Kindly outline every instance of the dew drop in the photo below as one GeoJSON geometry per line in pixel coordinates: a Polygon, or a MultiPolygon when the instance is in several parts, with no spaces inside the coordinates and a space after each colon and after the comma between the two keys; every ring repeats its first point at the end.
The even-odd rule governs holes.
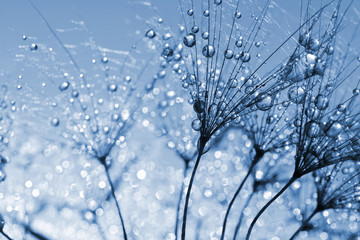
{"type": "Polygon", "coordinates": [[[240,12],[236,12],[235,14],[235,18],[238,19],[239,19],[243,16],[242,15],[240,12]]]}
{"type": "Polygon", "coordinates": [[[107,91],[114,92],[118,89],[117,88],[116,84],[109,84],[107,88],[109,90],[107,91]]]}
{"type": "Polygon", "coordinates": [[[315,105],[319,110],[323,110],[327,108],[329,104],[328,98],[325,96],[321,94],[320,94],[316,97],[315,101],[315,105]]]}
{"type": "Polygon", "coordinates": [[[214,56],[215,52],[215,48],[211,45],[207,45],[203,47],[202,53],[205,57],[210,58],[214,56]]]}
{"type": "Polygon", "coordinates": [[[325,132],[328,137],[335,137],[339,135],[342,131],[343,130],[342,125],[337,121],[333,121],[335,122],[332,122],[330,126],[326,129],[326,132],[325,132]]]}
{"type": "Polygon", "coordinates": [[[227,49],[224,53],[224,57],[227,59],[231,59],[233,56],[233,51],[229,49],[227,49]]]}
{"type": "Polygon", "coordinates": [[[189,16],[193,16],[194,12],[192,9],[189,9],[187,12],[187,13],[189,16]]]}
{"type": "Polygon", "coordinates": [[[273,102],[274,100],[272,96],[266,93],[262,93],[258,98],[258,101],[256,103],[257,108],[262,111],[266,111],[270,109],[273,105],[273,102]]]}
{"type": "Polygon", "coordinates": [[[147,31],[145,35],[147,38],[151,39],[155,37],[156,35],[156,34],[153,29],[151,29],[147,31]]]}
{"type": "Polygon", "coordinates": [[[199,131],[200,130],[202,125],[200,120],[199,119],[195,119],[192,123],[192,127],[195,131],[199,131]]]}
{"type": "Polygon", "coordinates": [[[319,136],[321,130],[320,126],[317,122],[313,121],[311,121],[305,124],[305,132],[307,136],[311,138],[315,138],[319,136]]]}
{"type": "Polygon", "coordinates": [[[105,55],[104,57],[102,57],[101,61],[103,61],[101,62],[105,64],[108,63],[108,59],[105,55]]]}
{"type": "Polygon", "coordinates": [[[51,125],[55,127],[57,127],[58,126],[60,122],[58,118],[52,118],[51,121],[51,125]]]}
{"type": "Polygon", "coordinates": [[[200,113],[204,112],[205,108],[205,102],[201,100],[196,100],[194,103],[193,108],[196,113],[200,113]]]}
{"type": "Polygon", "coordinates": [[[243,43],[243,41],[239,40],[235,42],[235,44],[238,48],[242,47],[243,43]]]}
{"type": "Polygon", "coordinates": [[[34,43],[33,42],[30,46],[30,50],[33,51],[37,50],[38,49],[38,45],[34,43]]]}
{"type": "Polygon", "coordinates": [[[66,91],[64,90],[68,89],[69,85],[69,82],[66,81],[64,82],[59,86],[59,90],[62,91],[66,91]]]}
{"type": "Polygon", "coordinates": [[[216,5],[220,5],[222,2],[222,0],[214,0],[214,2],[216,5]]]}
{"type": "Polygon", "coordinates": [[[193,47],[196,43],[196,41],[195,34],[192,33],[188,34],[188,35],[184,37],[183,41],[185,46],[189,47],[193,47]]]}
{"type": "Polygon", "coordinates": [[[304,101],[305,97],[305,92],[304,88],[296,86],[292,86],[288,91],[288,97],[290,101],[296,103],[300,103],[304,101]]]}
{"type": "Polygon", "coordinates": [[[244,53],[244,54],[241,59],[242,59],[243,62],[249,62],[251,58],[251,57],[250,53],[244,53]]]}

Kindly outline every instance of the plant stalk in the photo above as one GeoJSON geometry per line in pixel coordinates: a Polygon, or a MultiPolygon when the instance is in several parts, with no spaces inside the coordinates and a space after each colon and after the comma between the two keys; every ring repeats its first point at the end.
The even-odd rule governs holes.
{"type": "Polygon", "coordinates": [[[309,222],[316,214],[318,211],[318,209],[315,209],[311,215],[303,222],[302,223],[302,224],[297,230],[291,237],[289,240],[293,240],[297,235],[309,222]]]}
{"type": "Polygon", "coordinates": [[[120,207],[115,194],[115,190],[113,184],[113,183],[110,176],[108,167],[105,164],[104,166],[107,178],[109,182],[111,190],[112,195],[114,199],[117,209],[120,220],[122,226],[123,232],[124,240],[127,240],[127,235],[123,218],[121,212],[120,207]]]}
{"type": "Polygon", "coordinates": [[[233,240],[236,240],[238,234],[241,226],[242,220],[244,215],[244,211],[245,209],[249,204],[251,200],[254,195],[254,192],[252,192],[248,198],[242,209],[241,214],[238,221],[237,226],[236,224],[234,235],[233,240]]]}
{"type": "Polygon", "coordinates": [[[206,141],[200,137],[199,141],[200,141],[198,152],[198,156],[195,163],[194,168],[191,175],[189,184],[188,189],[186,195],[184,207],[183,218],[182,227],[181,240],[185,240],[186,232],[186,224],[188,207],[190,196],[191,191],[193,183],[197,169],[199,165],[200,161],[205,145],[207,141],[206,141]]]}
{"type": "Polygon", "coordinates": [[[283,193],[297,178],[293,176],[283,188],[269,201],[266,203],[264,207],[260,210],[251,223],[246,236],[246,240],[249,240],[250,238],[251,233],[254,226],[257,221],[264,211],[276,200],[279,196],[283,194],[283,193]]]}
{"type": "Polygon", "coordinates": [[[184,179],[185,179],[189,168],[188,163],[189,162],[185,162],[185,166],[184,169],[182,182],[180,192],[180,194],[177,205],[176,219],[174,232],[175,236],[175,240],[177,239],[178,229],[179,219],[180,211],[180,207],[183,193],[184,189],[184,179]]]}
{"type": "Polygon", "coordinates": [[[5,239],[11,240],[13,239],[9,237],[5,232],[1,231],[1,234],[7,238],[5,239]]]}
{"type": "Polygon", "coordinates": [[[222,229],[222,234],[220,240],[224,240],[226,228],[226,226],[228,218],[231,208],[245,183],[247,179],[250,175],[255,165],[256,164],[251,164],[250,168],[249,168],[247,173],[243,180],[242,181],[240,185],[235,193],[228,206],[227,211],[224,218],[222,229]]]}

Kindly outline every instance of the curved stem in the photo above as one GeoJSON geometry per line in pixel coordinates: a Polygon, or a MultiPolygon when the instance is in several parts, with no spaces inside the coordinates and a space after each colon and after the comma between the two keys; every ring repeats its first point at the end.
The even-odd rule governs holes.
{"type": "Polygon", "coordinates": [[[185,164],[183,176],[180,192],[178,201],[177,206],[176,219],[174,232],[175,236],[175,240],[177,239],[178,229],[179,219],[180,211],[180,207],[183,194],[184,188],[184,179],[186,178],[187,172],[189,168],[188,164],[186,161],[185,164]]]}
{"type": "Polygon", "coordinates": [[[242,209],[241,214],[239,218],[238,222],[235,229],[233,240],[236,240],[236,238],[240,229],[240,228],[244,214],[244,211],[245,209],[249,204],[251,200],[254,195],[254,189],[253,191],[248,198],[242,209]]]}
{"type": "Polygon", "coordinates": [[[311,215],[304,221],[303,220],[302,224],[297,230],[291,237],[289,240],[293,240],[297,234],[301,231],[302,231],[302,230],[309,222],[316,214],[318,211],[318,209],[315,209],[311,215]]]}
{"type": "Polygon", "coordinates": [[[8,240],[12,240],[13,239],[9,237],[5,232],[1,231],[1,234],[7,238],[8,240]]]}
{"type": "Polygon", "coordinates": [[[188,207],[190,196],[191,190],[196,172],[201,158],[206,141],[205,141],[200,138],[200,145],[198,151],[198,156],[196,160],[194,168],[192,172],[188,188],[186,195],[184,208],[183,217],[182,227],[181,240],[185,240],[186,228],[186,224],[188,207]]]}
{"type": "Polygon", "coordinates": [[[124,240],[127,240],[127,234],[125,228],[124,221],[121,212],[119,204],[116,197],[114,188],[113,183],[110,177],[109,173],[109,169],[108,169],[105,164],[104,166],[107,178],[109,182],[111,190],[112,195],[115,201],[118,213],[122,227],[123,231],[124,240]]]}
{"type": "Polygon", "coordinates": [[[226,227],[227,222],[230,211],[232,206],[240,192],[245,183],[247,179],[250,175],[253,169],[256,164],[251,164],[250,168],[249,168],[247,173],[234,195],[228,206],[227,210],[223,223],[222,230],[222,234],[220,240],[223,240],[225,235],[226,227]]]}
{"type": "Polygon", "coordinates": [[[266,203],[264,207],[260,210],[251,223],[246,236],[246,240],[249,240],[252,230],[255,224],[264,211],[286,190],[297,178],[293,176],[283,188],[269,201],[266,203]]]}

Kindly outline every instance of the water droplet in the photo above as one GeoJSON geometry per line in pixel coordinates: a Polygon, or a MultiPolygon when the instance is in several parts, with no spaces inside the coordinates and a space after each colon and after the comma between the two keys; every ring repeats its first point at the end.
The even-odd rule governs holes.
{"type": "Polygon", "coordinates": [[[64,82],[59,86],[59,90],[62,91],[66,91],[64,90],[68,89],[69,85],[69,82],[66,81],[64,82]]]}
{"type": "Polygon", "coordinates": [[[216,5],[220,5],[222,2],[222,0],[214,0],[214,2],[216,5]]]}
{"type": "Polygon", "coordinates": [[[79,96],[79,92],[77,90],[73,90],[72,95],[72,97],[77,98],[79,96]]]}
{"type": "Polygon", "coordinates": [[[233,51],[229,49],[227,49],[224,53],[225,58],[227,59],[231,59],[233,56],[233,51]]]}
{"type": "Polygon", "coordinates": [[[290,134],[289,138],[290,142],[294,144],[298,143],[299,139],[299,134],[295,132],[291,133],[293,134],[290,134]]]}
{"type": "Polygon", "coordinates": [[[209,37],[209,33],[207,32],[203,32],[202,35],[203,40],[204,39],[208,39],[209,37]]]}
{"type": "Polygon", "coordinates": [[[235,14],[235,18],[238,19],[239,19],[243,16],[242,15],[240,12],[236,12],[235,14]]]}
{"type": "Polygon", "coordinates": [[[108,63],[108,59],[105,55],[101,60],[103,64],[104,62],[104,64],[108,63]]]}
{"type": "Polygon", "coordinates": [[[37,44],[33,43],[30,45],[30,50],[33,51],[37,50],[38,48],[37,44]]]}
{"type": "Polygon", "coordinates": [[[356,88],[353,90],[353,95],[356,96],[358,96],[360,94],[360,90],[356,88]]]}
{"type": "Polygon", "coordinates": [[[274,100],[272,96],[266,93],[265,93],[258,95],[258,99],[256,103],[257,108],[262,111],[266,111],[270,109],[273,105],[273,102],[274,100]]]}
{"type": "Polygon", "coordinates": [[[188,34],[188,35],[184,37],[183,41],[185,46],[189,47],[193,47],[196,43],[196,41],[195,34],[192,33],[188,34]]]}
{"type": "Polygon", "coordinates": [[[210,58],[214,56],[215,52],[215,48],[211,45],[207,45],[203,47],[202,53],[205,57],[210,58]]]}
{"type": "Polygon", "coordinates": [[[51,120],[51,125],[55,127],[59,125],[60,122],[58,118],[54,118],[52,119],[51,120]]]}
{"type": "Polygon", "coordinates": [[[118,89],[117,88],[116,84],[109,84],[107,88],[108,90],[109,91],[114,92],[118,89]]]}
{"type": "Polygon", "coordinates": [[[195,33],[197,33],[199,31],[199,27],[197,26],[193,26],[192,28],[192,32],[195,33]]]}
{"type": "Polygon", "coordinates": [[[209,10],[205,10],[203,13],[204,16],[207,17],[209,16],[209,10]]]}
{"type": "Polygon", "coordinates": [[[260,47],[261,43],[259,42],[255,42],[254,46],[255,44],[255,47],[260,47]]]}
{"type": "Polygon", "coordinates": [[[151,39],[155,37],[156,35],[156,34],[153,29],[151,29],[147,31],[145,35],[147,38],[151,39]]]}
{"type": "Polygon", "coordinates": [[[335,137],[339,135],[342,131],[343,130],[342,125],[337,121],[333,121],[335,122],[332,122],[330,126],[327,128],[325,132],[328,137],[335,137]]]}
{"type": "Polygon", "coordinates": [[[23,40],[26,40],[27,38],[26,34],[25,36],[24,34],[22,37],[23,40]]]}
{"type": "Polygon", "coordinates": [[[205,108],[205,102],[201,100],[196,100],[193,105],[193,108],[196,113],[200,113],[204,112],[205,108]]]}
{"type": "Polygon", "coordinates": [[[249,62],[251,58],[251,57],[250,53],[244,53],[244,54],[241,59],[242,59],[243,62],[249,62]]]}
{"type": "Polygon", "coordinates": [[[189,16],[193,16],[194,12],[192,9],[189,9],[187,12],[187,13],[189,16]]]}
{"type": "MultiPolygon", "coordinates": [[[[1,169],[0,170],[0,182],[4,181],[6,179],[6,175],[4,171],[1,169]]],[[[0,228],[3,228],[3,221],[4,223],[3,219],[0,219],[0,228]]]]}
{"type": "Polygon", "coordinates": [[[328,45],[326,48],[326,50],[325,50],[328,55],[332,55],[334,52],[334,48],[332,46],[328,45]]]}
{"type": "Polygon", "coordinates": [[[305,97],[305,92],[304,88],[295,86],[292,86],[288,91],[288,97],[291,102],[298,103],[302,103],[304,101],[305,97]]]}
{"type": "Polygon", "coordinates": [[[318,137],[321,131],[320,125],[316,122],[314,121],[310,121],[305,124],[305,132],[307,136],[311,138],[315,138],[318,137]]]}
{"type": "Polygon", "coordinates": [[[200,120],[199,119],[195,119],[192,123],[192,127],[195,131],[199,131],[200,130],[202,125],[200,120]]]}
{"type": "Polygon", "coordinates": [[[242,48],[243,42],[244,41],[239,40],[235,42],[235,45],[240,48],[241,46],[242,48]]]}
{"type": "Polygon", "coordinates": [[[327,108],[329,104],[328,98],[325,96],[321,94],[320,94],[316,97],[315,101],[315,105],[319,110],[323,110],[327,108]]]}

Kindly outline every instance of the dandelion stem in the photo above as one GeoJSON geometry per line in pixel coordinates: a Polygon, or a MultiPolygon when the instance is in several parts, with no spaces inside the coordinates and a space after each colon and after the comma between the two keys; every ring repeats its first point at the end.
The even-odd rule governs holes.
{"type": "Polygon", "coordinates": [[[34,231],[29,225],[26,225],[25,227],[25,231],[30,234],[37,239],[42,240],[48,240],[50,239],[46,237],[39,233],[34,231]]]}
{"type": "Polygon", "coordinates": [[[223,223],[222,230],[222,234],[220,239],[223,240],[225,235],[226,226],[229,214],[232,207],[232,206],[241,190],[247,179],[250,175],[255,165],[256,164],[251,164],[250,168],[249,168],[247,173],[243,180],[242,181],[240,185],[235,193],[228,206],[223,223]]]}
{"type": "Polygon", "coordinates": [[[1,231],[1,234],[7,238],[5,239],[11,240],[13,239],[9,237],[5,232],[1,231]]]}
{"type": "Polygon", "coordinates": [[[107,178],[109,182],[111,190],[112,195],[114,199],[117,209],[118,213],[121,223],[123,231],[124,240],[127,240],[127,234],[125,228],[124,221],[121,212],[119,204],[116,197],[115,192],[114,186],[110,176],[108,167],[105,164],[104,166],[107,178]]]}
{"type": "Polygon", "coordinates": [[[180,211],[180,207],[183,193],[184,189],[184,180],[187,174],[188,168],[189,170],[189,166],[188,162],[185,162],[185,165],[183,173],[183,177],[180,192],[177,207],[176,218],[174,234],[175,234],[175,240],[177,239],[178,229],[179,219],[180,211]]]}
{"type": "Polygon", "coordinates": [[[188,207],[190,196],[191,191],[195,175],[200,162],[201,157],[207,140],[206,140],[201,137],[200,136],[199,143],[198,152],[198,156],[195,163],[194,168],[191,175],[189,184],[188,189],[186,195],[184,208],[183,217],[182,227],[181,240],[185,240],[186,228],[186,224],[188,207]]]}
{"type": "Polygon", "coordinates": [[[246,236],[246,240],[249,240],[250,238],[251,233],[254,226],[257,221],[264,211],[276,200],[279,196],[283,194],[283,193],[297,178],[293,176],[283,188],[269,201],[266,203],[264,207],[260,210],[251,223],[246,236]]]}
{"type": "Polygon", "coordinates": [[[222,234],[220,239],[223,240],[225,236],[226,226],[228,218],[231,208],[244,185],[248,177],[249,177],[255,166],[264,155],[264,151],[260,150],[261,149],[256,149],[256,153],[252,162],[245,177],[244,178],[241,183],[234,195],[228,206],[227,210],[223,223],[222,230],[222,234]]]}
{"type": "Polygon", "coordinates": [[[303,220],[302,224],[297,230],[291,237],[289,240],[293,240],[297,235],[309,222],[318,212],[318,209],[315,209],[311,215],[304,221],[303,220]]]}
{"type": "Polygon", "coordinates": [[[239,232],[242,221],[244,215],[244,211],[245,209],[249,204],[251,200],[254,195],[254,188],[253,191],[248,198],[241,211],[241,213],[237,224],[235,228],[235,230],[233,240],[236,240],[238,233],[239,232]]]}

